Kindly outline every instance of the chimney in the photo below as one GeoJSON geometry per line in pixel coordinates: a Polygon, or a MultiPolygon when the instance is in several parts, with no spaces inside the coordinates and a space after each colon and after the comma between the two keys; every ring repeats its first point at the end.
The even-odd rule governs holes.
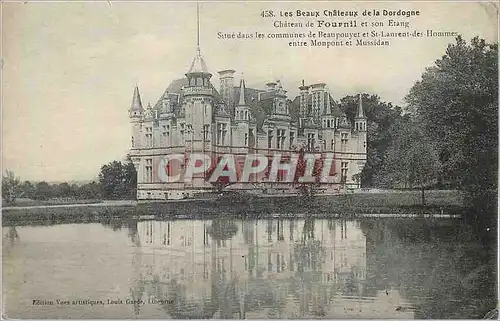
{"type": "Polygon", "coordinates": [[[326,89],[326,84],[324,83],[319,83],[311,85],[311,90],[316,91],[325,91],[326,89]]]}
{"type": "Polygon", "coordinates": [[[220,94],[226,105],[227,106],[232,110],[234,107],[234,78],[235,70],[224,70],[217,72],[219,73],[220,85],[220,94]]]}
{"type": "Polygon", "coordinates": [[[307,117],[307,107],[309,91],[309,86],[306,86],[304,80],[302,80],[302,86],[299,87],[300,93],[300,107],[299,111],[300,117],[307,117]]]}
{"type": "Polygon", "coordinates": [[[269,92],[275,90],[277,84],[274,82],[270,82],[266,84],[267,90],[269,92]]]}

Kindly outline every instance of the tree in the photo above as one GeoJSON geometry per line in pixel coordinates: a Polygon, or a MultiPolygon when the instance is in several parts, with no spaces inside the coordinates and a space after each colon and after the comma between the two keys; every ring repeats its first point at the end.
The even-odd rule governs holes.
{"type": "Polygon", "coordinates": [[[20,186],[19,188],[20,194],[19,192],[19,197],[33,199],[35,195],[35,187],[32,183],[28,181],[24,181],[20,186]]]}
{"type": "Polygon", "coordinates": [[[49,199],[53,197],[53,190],[50,185],[47,182],[43,181],[42,182],[38,182],[35,186],[35,192],[34,199],[41,200],[45,200],[49,199]]]}
{"type": "Polygon", "coordinates": [[[4,175],[2,177],[2,197],[8,205],[14,203],[19,192],[19,185],[20,181],[19,178],[15,176],[14,172],[9,170],[6,170],[4,175]]]}
{"type": "Polygon", "coordinates": [[[100,185],[93,181],[93,182],[85,184],[78,188],[76,195],[77,198],[86,199],[97,199],[101,197],[101,189],[100,185]]]}
{"type": "Polygon", "coordinates": [[[62,182],[64,183],[56,184],[52,185],[53,193],[54,196],[57,197],[61,197],[63,198],[72,196],[74,194],[72,190],[70,185],[66,182],[62,182]]]}
{"type": "Polygon", "coordinates": [[[124,190],[123,173],[122,163],[118,161],[114,161],[106,165],[103,165],[99,174],[99,181],[101,185],[103,196],[106,198],[116,199],[117,198],[124,194],[124,190]]]}
{"type": "Polygon", "coordinates": [[[489,44],[477,37],[473,38],[469,44],[459,36],[454,43],[449,45],[444,56],[436,61],[434,66],[427,69],[420,80],[413,86],[406,98],[414,114],[420,118],[425,132],[429,134],[430,139],[439,147],[438,154],[443,166],[443,177],[453,183],[455,187],[466,192],[471,209],[469,216],[475,222],[486,220],[488,224],[496,224],[495,214],[496,209],[498,146],[498,44],[489,44]]]}
{"type": "Polygon", "coordinates": [[[429,186],[435,185],[435,179],[440,169],[440,165],[436,148],[422,130],[420,124],[410,117],[406,117],[395,123],[393,127],[394,139],[386,152],[382,169],[377,178],[382,185],[393,188],[417,188],[421,189],[422,204],[425,205],[425,189],[429,186]]]}
{"type": "Polygon", "coordinates": [[[104,198],[115,199],[124,199],[134,197],[135,199],[135,192],[137,181],[137,175],[133,163],[128,155],[126,164],[118,161],[114,161],[102,166],[99,175],[99,181],[102,191],[102,195],[104,198]]]}
{"type": "Polygon", "coordinates": [[[125,164],[124,165],[124,174],[126,194],[129,198],[135,199],[136,197],[137,185],[137,173],[134,165],[130,156],[131,155],[127,155],[125,164]]]}

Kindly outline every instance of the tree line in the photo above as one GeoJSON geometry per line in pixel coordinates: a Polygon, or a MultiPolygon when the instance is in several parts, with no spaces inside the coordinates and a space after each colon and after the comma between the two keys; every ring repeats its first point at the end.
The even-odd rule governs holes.
{"type": "MultiPolygon", "coordinates": [[[[485,204],[496,207],[498,135],[498,43],[489,44],[475,36],[469,43],[458,35],[454,43],[449,44],[444,55],[425,71],[406,96],[407,108],[403,109],[390,103],[381,102],[378,96],[363,95],[363,105],[368,119],[367,134],[367,163],[361,175],[362,186],[369,187],[408,188],[416,188],[424,190],[428,188],[444,188],[461,190],[465,193],[469,205],[476,208],[484,208],[485,204]]],[[[339,102],[350,120],[354,120],[357,102],[357,96],[347,96],[339,102]]]]}
{"type": "Polygon", "coordinates": [[[24,182],[11,171],[7,170],[2,177],[2,198],[6,205],[14,204],[17,198],[24,198],[41,201],[56,199],[85,200],[118,199],[135,199],[136,195],[136,191],[137,177],[135,169],[130,157],[127,157],[126,162],[114,161],[102,166],[99,173],[98,180],[82,184],[70,184],[66,182],[58,183],[50,183],[43,181],[38,182],[24,181],[24,182]]]}

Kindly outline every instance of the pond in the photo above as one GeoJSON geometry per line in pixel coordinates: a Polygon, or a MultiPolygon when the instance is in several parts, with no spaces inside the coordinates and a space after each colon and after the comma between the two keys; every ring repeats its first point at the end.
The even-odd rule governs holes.
{"type": "Polygon", "coordinates": [[[487,253],[457,220],[365,219],[361,220],[279,219],[251,220],[222,218],[214,220],[133,220],[98,223],[3,227],[3,288],[6,316],[10,318],[229,318],[263,319],[268,318],[406,318],[479,318],[496,306],[496,254],[487,253]]]}

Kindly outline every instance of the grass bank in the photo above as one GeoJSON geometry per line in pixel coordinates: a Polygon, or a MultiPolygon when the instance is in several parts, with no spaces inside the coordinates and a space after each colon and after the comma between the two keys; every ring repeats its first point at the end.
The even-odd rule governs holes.
{"type": "Polygon", "coordinates": [[[170,218],[202,218],[209,219],[222,216],[262,218],[275,217],[315,217],[319,218],[336,217],[352,218],[363,215],[377,215],[426,216],[430,214],[449,214],[454,215],[463,213],[462,198],[457,191],[428,191],[426,197],[426,205],[421,205],[420,193],[416,191],[407,191],[401,192],[385,191],[378,193],[357,193],[341,195],[318,195],[313,197],[291,196],[251,196],[245,195],[237,199],[228,198],[197,199],[176,201],[154,202],[142,202],[138,204],[131,202],[106,202],[95,204],[86,204],[62,206],[10,207],[2,210],[2,217],[3,225],[23,224],[21,225],[42,224],[99,222],[103,220],[116,219],[140,219],[145,217],[170,218]]]}
{"type": "Polygon", "coordinates": [[[62,199],[40,200],[36,200],[25,198],[17,198],[13,204],[7,204],[4,202],[2,202],[2,207],[21,207],[44,206],[65,205],[82,204],[90,204],[103,203],[103,200],[93,199],[62,199]]]}

